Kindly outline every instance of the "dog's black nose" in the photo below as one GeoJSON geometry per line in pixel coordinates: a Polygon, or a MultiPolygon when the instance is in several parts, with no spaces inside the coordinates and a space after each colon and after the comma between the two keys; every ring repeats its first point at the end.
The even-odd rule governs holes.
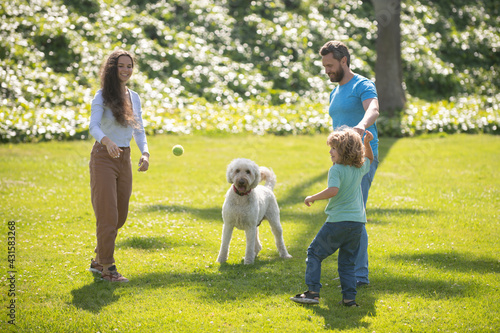
{"type": "Polygon", "coordinates": [[[245,183],[245,181],[241,179],[238,181],[239,186],[240,185],[244,185],[245,183]]]}

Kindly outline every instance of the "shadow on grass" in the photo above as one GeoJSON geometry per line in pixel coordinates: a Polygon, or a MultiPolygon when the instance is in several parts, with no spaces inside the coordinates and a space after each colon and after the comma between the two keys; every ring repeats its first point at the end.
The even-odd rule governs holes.
{"type": "MultiPolygon", "coordinates": [[[[166,300],[168,303],[168,297],[186,298],[186,302],[192,302],[194,297],[199,302],[224,304],[229,302],[254,304],[256,299],[262,300],[262,307],[266,307],[266,303],[289,302],[293,306],[306,306],[294,303],[287,299],[298,291],[296,286],[302,283],[303,277],[303,272],[296,269],[296,262],[276,257],[269,258],[258,258],[253,265],[248,265],[228,263],[220,265],[216,271],[211,266],[210,271],[196,268],[191,272],[180,273],[168,272],[154,272],[137,276],[129,276],[130,282],[126,284],[114,284],[96,280],[89,284],[72,291],[73,300],[71,304],[80,309],[97,314],[105,307],[110,305],[119,300],[119,296],[114,294],[116,289],[123,288],[135,293],[158,289],[165,290],[166,300]],[[179,288],[189,290],[189,293],[179,292],[179,288]]],[[[356,309],[341,307],[338,303],[342,297],[335,285],[331,283],[322,295],[321,306],[309,306],[318,315],[324,317],[326,329],[349,329],[368,326],[362,319],[368,315],[372,317],[375,313],[375,295],[368,295],[363,298],[362,307],[356,309]]]]}
{"type": "Polygon", "coordinates": [[[432,216],[436,211],[426,209],[398,208],[367,208],[366,212],[368,224],[385,225],[397,221],[399,217],[406,216],[413,216],[417,217],[424,216],[432,216]]]}
{"type": "MultiPolygon", "coordinates": [[[[193,215],[201,219],[209,221],[220,221],[222,226],[222,207],[197,208],[188,206],[178,205],[152,205],[144,207],[144,212],[154,212],[161,211],[193,215]]],[[[327,216],[322,213],[317,215],[307,212],[301,213],[294,211],[281,211],[281,220],[286,222],[288,220],[301,220],[308,221],[312,218],[320,217],[324,220],[327,216]]],[[[299,194],[295,200],[290,198],[285,201],[281,200],[277,203],[281,207],[288,205],[298,203],[302,203],[305,196],[300,195],[299,194]]],[[[300,189],[295,190],[300,192],[300,189]]],[[[307,189],[307,186],[303,187],[307,189]]]]}
{"type": "Polygon", "coordinates": [[[470,255],[451,252],[452,253],[421,253],[415,254],[395,255],[391,256],[391,259],[399,261],[416,263],[421,266],[432,266],[440,270],[457,271],[485,274],[483,273],[500,273],[500,264],[497,259],[484,257],[476,258],[470,256],[470,255]]]}
{"type": "Polygon", "coordinates": [[[299,305],[312,310],[315,314],[324,318],[325,326],[323,327],[327,330],[333,330],[338,331],[359,328],[369,329],[370,323],[363,320],[368,316],[375,317],[376,315],[376,309],[375,304],[377,297],[370,295],[365,295],[362,299],[358,297],[357,300],[361,307],[353,308],[348,308],[338,304],[341,300],[341,296],[324,298],[324,293],[322,293],[321,304],[326,305],[326,309],[324,306],[318,307],[320,306],[299,305]]]}
{"type": "MultiPolygon", "coordinates": [[[[208,220],[215,220],[222,219],[222,206],[203,208],[196,208],[191,206],[177,205],[149,205],[142,208],[145,213],[161,211],[175,213],[186,213],[198,216],[208,220]]],[[[327,178],[327,169],[325,171],[310,179],[306,179],[289,190],[286,196],[282,198],[277,198],[278,204],[281,208],[282,207],[299,203],[303,203],[305,196],[305,191],[314,184],[321,182],[326,184],[327,178]]]]}
{"type": "MultiPolygon", "coordinates": [[[[125,288],[131,293],[148,293],[148,290],[165,290],[165,303],[169,297],[184,298],[186,302],[203,302],[209,304],[236,303],[240,304],[260,302],[264,309],[269,302],[291,302],[290,306],[305,307],[324,319],[326,330],[347,330],[361,327],[368,329],[370,324],[365,317],[376,317],[378,300],[389,294],[417,296],[432,299],[441,299],[460,298],[473,294],[478,287],[471,282],[460,282],[405,275],[379,269],[371,275],[371,286],[358,289],[357,301],[362,306],[358,308],[345,308],[337,303],[342,299],[335,271],[337,263],[335,258],[329,258],[324,264],[324,272],[321,280],[325,285],[321,292],[321,306],[296,304],[288,300],[290,296],[304,290],[304,258],[297,257],[289,260],[282,259],[276,254],[270,257],[258,257],[253,265],[244,265],[240,263],[210,264],[209,266],[195,267],[189,272],[181,272],[159,271],[133,276],[128,275],[130,282],[126,284],[113,284],[95,281],[71,292],[73,296],[72,304],[81,309],[97,314],[105,307],[119,300],[119,296],[113,294],[116,288],[125,288]]],[[[493,262],[489,259],[485,260],[487,268],[493,262]]],[[[465,259],[461,264],[465,266],[471,263],[465,259]]],[[[395,260],[404,260],[407,258],[403,256],[395,260]]],[[[407,306],[405,299],[400,306],[407,306]]],[[[478,271],[487,269],[484,267],[478,271]]]]}
{"type": "Polygon", "coordinates": [[[426,216],[434,214],[436,212],[433,210],[425,209],[403,208],[404,209],[398,208],[367,208],[367,212],[371,215],[375,214],[384,215],[388,215],[392,217],[396,217],[398,216],[405,215],[426,216]]]}
{"type": "Polygon", "coordinates": [[[151,205],[143,207],[143,212],[156,212],[160,211],[176,213],[185,213],[195,215],[203,218],[207,220],[213,220],[222,219],[222,207],[197,208],[189,206],[177,205],[151,205]]]}
{"type": "Polygon", "coordinates": [[[145,236],[141,237],[137,236],[132,237],[119,241],[116,245],[117,248],[132,248],[146,250],[153,250],[165,248],[170,248],[173,246],[182,246],[191,245],[184,239],[173,239],[170,237],[157,237],[145,236]]]}
{"type": "Polygon", "coordinates": [[[103,307],[105,307],[119,300],[120,297],[114,294],[115,289],[119,287],[119,284],[110,283],[101,279],[101,278],[94,274],[94,280],[92,283],[71,291],[73,298],[71,304],[78,308],[94,313],[99,313],[103,307]]]}
{"type": "MultiPolygon", "coordinates": [[[[304,179],[301,183],[298,184],[288,191],[287,195],[281,198],[278,198],[278,203],[280,206],[291,205],[299,203],[303,203],[305,196],[313,193],[306,193],[306,190],[316,183],[324,184],[325,188],[327,185],[328,169],[323,170],[315,176],[308,179],[304,179]]],[[[382,162],[390,150],[392,146],[397,142],[397,139],[391,138],[384,138],[379,141],[379,167],[382,162]]]]}
{"type": "MultiPolygon", "coordinates": [[[[258,257],[253,265],[243,265],[241,260],[238,264],[227,263],[220,265],[216,263],[207,267],[192,267],[190,272],[152,272],[134,277],[129,275],[130,282],[124,287],[137,291],[152,289],[165,289],[166,293],[177,288],[185,288],[189,290],[189,294],[175,292],[171,297],[184,297],[191,302],[194,297],[202,302],[215,303],[237,302],[243,304],[247,301],[252,302],[260,298],[264,307],[267,302],[283,301],[290,302],[288,298],[305,288],[304,279],[306,249],[325,220],[324,214],[312,214],[308,212],[286,211],[282,213],[282,220],[292,220],[297,223],[307,223],[309,227],[307,231],[297,236],[288,251],[295,257],[289,260],[280,259],[276,253],[272,258],[258,257]]],[[[324,268],[331,271],[321,280],[331,285],[322,291],[321,306],[308,306],[319,316],[323,316],[325,323],[325,329],[339,330],[363,327],[368,328],[370,324],[364,321],[365,316],[376,316],[375,305],[381,291],[376,287],[369,289],[363,289],[358,292],[358,301],[363,305],[359,308],[346,308],[338,304],[341,299],[340,290],[332,279],[332,267],[324,268]]],[[[151,205],[142,208],[144,213],[157,212],[188,214],[209,221],[222,221],[221,206],[202,208],[173,204],[175,205],[151,205]]],[[[319,182],[326,185],[328,169],[318,171],[316,176],[304,179],[287,191],[287,193],[277,200],[281,207],[302,203],[308,189],[319,182]]],[[[74,296],[73,304],[88,311],[98,311],[107,304],[88,305],[100,294],[92,288],[102,288],[97,282],[71,292],[74,296]]],[[[156,249],[170,246],[170,240],[165,237],[134,237],[121,242],[118,246],[147,249],[156,249]]],[[[418,210],[391,210],[375,209],[374,213],[383,215],[388,214],[429,214],[418,210]]],[[[394,284],[397,288],[391,292],[405,292],[406,280],[394,278],[387,286],[394,284]]],[[[429,283],[414,284],[415,293],[420,293],[428,290],[429,283]]],[[[396,140],[392,140],[381,149],[381,161],[396,140]]],[[[386,285],[383,277],[372,281],[373,285],[386,285]]],[[[440,282],[431,282],[438,286],[440,282]]],[[[284,229],[288,228],[284,223],[284,229]]]]}
{"type": "Polygon", "coordinates": [[[292,205],[304,202],[304,198],[309,194],[314,194],[312,193],[306,193],[306,190],[315,184],[319,182],[327,185],[328,170],[324,170],[326,171],[320,173],[316,176],[308,179],[304,179],[304,181],[298,184],[292,188],[288,191],[287,195],[281,198],[278,198],[278,203],[280,207],[283,206],[292,205]]]}
{"type": "Polygon", "coordinates": [[[400,295],[409,295],[432,299],[443,299],[460,298],[476,294],[478,286],[471,282],[448,280],[432,279],[416,276],[395,276],[394,273],[390,274],[384,274],[379,272],[370,276],[370,286],[366,288],[367,292],[379,295],[393,294],[400,295]]]}

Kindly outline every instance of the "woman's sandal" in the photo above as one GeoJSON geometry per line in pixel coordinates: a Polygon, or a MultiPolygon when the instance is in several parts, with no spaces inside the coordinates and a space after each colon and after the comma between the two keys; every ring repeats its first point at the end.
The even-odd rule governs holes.
{"type": "Polygon", "coordinates": [[[354,301],[356,300],[353,300],[349,302],[344,302],[343,300],[338,304],[348,307],[359,307],[359,305],[354,301]]]}
{"type": "Polygon", "coordinates": [[[319,293],[311,293],[310,291],[306,291],[306,292],[300,294],[294,295],[296,296],[289,298],[292,300],[299,303],[308,304],[318,304],[320,296],[319,293]]]}

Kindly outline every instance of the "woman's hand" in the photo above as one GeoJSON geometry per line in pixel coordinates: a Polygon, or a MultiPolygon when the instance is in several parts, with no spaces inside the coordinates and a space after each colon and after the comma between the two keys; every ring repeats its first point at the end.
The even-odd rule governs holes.
{"type": "Polygon", "coordinates": [[[148,170],[149,166],[149,153],[143,153],[139,161],[139,167],[138,171],[140,172],[144,172],[148,170]]]}
{"type": "Polygon", "coordinates": [[[123,152],[123,150],[118,147],[112,140],[107,137],[105,137],[101,140],[101,144],[105,145],[107,149],[108,153],[112,158],[116,158],[120,157],[121,152],[123,152]]]}

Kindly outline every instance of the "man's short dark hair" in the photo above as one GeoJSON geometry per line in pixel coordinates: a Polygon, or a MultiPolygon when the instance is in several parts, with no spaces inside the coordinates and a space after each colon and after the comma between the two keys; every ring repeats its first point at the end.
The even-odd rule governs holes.
{"type": "Polygon", "coordinates": [[[339,61],[345,56],[347,59],[347,65],[349,68],[350,64],[350,54],[348,49],[346,45],[343,43],[339,41],[329,41],[323,45],[319,52],[321,56],[324,56],[332,52],[333,58],[339,61]]]}

